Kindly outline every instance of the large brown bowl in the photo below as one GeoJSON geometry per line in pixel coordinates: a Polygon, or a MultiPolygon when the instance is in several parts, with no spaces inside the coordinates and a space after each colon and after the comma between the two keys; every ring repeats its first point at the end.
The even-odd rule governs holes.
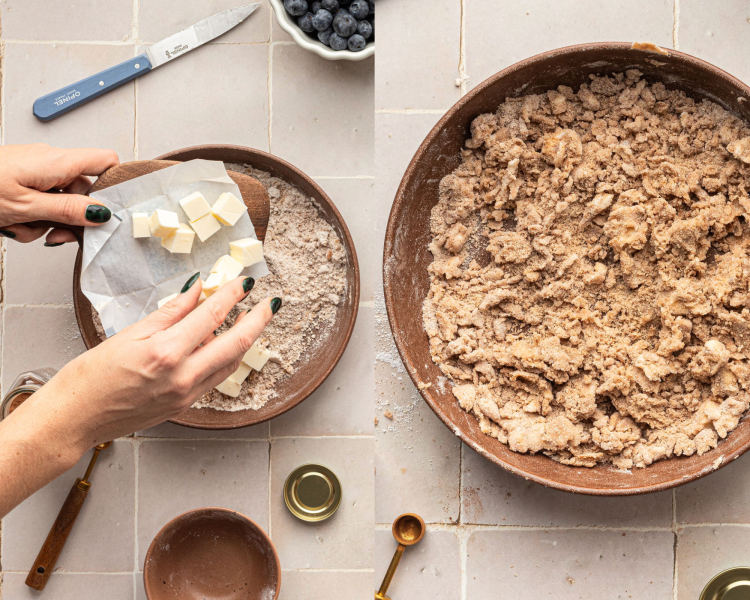
{"type": "MultiPolygon", "coordinates": [[[[200,429],[231,429],[245,427],[267,421],[293,408],[312,394],[331,373],[343,354],[351,337],[357,316],[360,290],[359,267],[354,243],[342,216],[325,192],[308,176],[282,159],[261,151],[245,147],[226,145],[204,145],[177,150],[158,157],[158,160],[186,161],[196,159],[216,160],[229,163],[246,164],[286,181],[317,202],[323,217],[335,230],[345,248],[347,264],[347,290],[345,299],[339,306],[335,322],[323,331],[313,331],[319,338],[325,336],[326,342],[304,353],[296,364],[294,373],[276,385],[276,396],[258,410],[222,411],[211,408],[192,408],[170,421],[177,424],[200,429]]],[[[85,345],[91,348],[101,343],[93,321],[93,307],[79,288],[82,253],[79,249],[74,272],[74,303],[77,322],[85,345]]]]}
{"type": "Polygon", "coordinates": [[[460,100],[435,126],[417,151],[403,178],[393,204],[387,228],[384,252],[384,282],[386,307],[395,342],[409,374],[416,385],[433,384],[419,392],[439,418],[462,440],[481,455],[514,474],[547,486],[567,491],[596,495],[631,495],[667,489],[699,478],[737,458],[750,447],[750,419],[746,419],[715,449],[701,456],[674,458],[658,462],[646,468],[623,472],[603,464],[590,469],[562,465],[544,456],[514,453],[505,445],[482,433],[475,418],[461,409],[449,386],[437,385],[442,374],[431,358],[427,336],[422,327],[422,304],[429,290],[428,266],[433,259],[427,245],[431,240],[429,220],[432,207],[438,202],[438,182],[460,164],[460,151],[470,134],[470,123],[480,114],[495,111],[505,99],[547,91],[563,84],[576,89],[591,75],[639,69],[650,82],[661,81],[670,89],[682,90],[691,97],[715,102],[750,123],[750,88],[729,74],[697,58],[672,50],[659,52],[636,49],[630,43],[594,43],[553,50],[522,61],[489,78],[460,100]]]}
{"type": "Polygon", "coordinates": [[[254,521],[241,514],[226,508],[200,508],[182,514],[165,525],[154,538],[146,554],[143,575],[147,600],[204,600],[208,598],[220,598],[226,600],[266,600],[278,598],[281,582],[281,569],[278,555],[269,537],[254,521]]]}

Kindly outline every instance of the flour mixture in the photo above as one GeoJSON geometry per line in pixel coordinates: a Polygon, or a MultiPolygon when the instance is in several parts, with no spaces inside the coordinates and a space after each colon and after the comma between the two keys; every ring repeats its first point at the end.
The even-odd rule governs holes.
{"type": "Polygon", "coordinates": [[[750,128],[715,103],[696,101],[659,83],[649,84],[635,71],[594,78],[575,92],[568,86],[504,102],[496,112],[475,118],[460,167],[441,181],[439,202],[432,211],[431,288],[422,311],[433,359],[451,381],[460,406],[478,417],[482,430],[518,452],[543,453],[564,464],[589,467],[609,461],[619,468],[644,467],[660,459],[709,451],[735,428],[750,403],[750,296],[750,196],[750,128]]]}

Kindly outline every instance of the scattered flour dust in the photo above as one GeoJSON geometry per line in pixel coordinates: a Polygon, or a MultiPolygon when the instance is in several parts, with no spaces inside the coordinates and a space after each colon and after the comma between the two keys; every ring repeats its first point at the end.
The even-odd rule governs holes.
{"type": "MultiPolygon", "coordinates": [[[[294,366],[303,354],[325,343],[327,327],[334,322],[339,305],[345,298],[347,287],[345,249],[334,229],[321,215],[315,201],[284,181],[246,165],[226,164],[227,169],[248,174],[259,180],[268,192],[270,200],[270,214],[264,249],[264,254],[270,274],[257,281],[251,293],[232,310],[217,334],[229,329],[238,315],[267,297],[280,297],[283,301],[282,308],[259,338],[259,343],[271,352],[271,358],[260,372],[252,371],[236,399],[212,389],[195,403],[193,407],[232,411],[258,409],[275,396],[275,388],[278,383],[295,372],[294,366]]],[[[105,338],[96,313],[95,320],[100,337],[105,338]]]]}
{"type": "Polygon", "coordinates": [[[431,288],[422,310],[433,359],[456,386],[452,389],[461,407],[477,416],[481,429],[518,452],[543,453],[564,464],[588,467],[607,461],[620,469],[644,467],[660,459],[705,453],[735,429],[750,403],[750,128],[710,100],[698,102],[657,82],[649,85],[637,70],[592,79],[575,91],[565,86],[541,94],[506,100],[495,113],[479,115],[473,122],[460,167],[441,181],[439,201],[431,215],[431,288]]]}

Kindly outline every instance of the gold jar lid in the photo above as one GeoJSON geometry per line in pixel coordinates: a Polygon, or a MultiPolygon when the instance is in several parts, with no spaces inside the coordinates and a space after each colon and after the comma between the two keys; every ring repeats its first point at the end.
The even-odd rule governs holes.
{"type": "Polygon", "coordinates": [[[711,579],[702,592],[700,596],[700,600],[745,600],[750,597],[750,567],[734,567],[721,572],[711,579]]]}
{"type": "Polygon", "coordinates": [[[310,522],[317,522],[327,519],[335,513],[341,502],[342,492],[340,483],[336,475],[329,469],[321,465],[307,464],[299,467],[292,472],[286,480],[284,488],[284,496],[287,507],[299,519],[310,522]]]}

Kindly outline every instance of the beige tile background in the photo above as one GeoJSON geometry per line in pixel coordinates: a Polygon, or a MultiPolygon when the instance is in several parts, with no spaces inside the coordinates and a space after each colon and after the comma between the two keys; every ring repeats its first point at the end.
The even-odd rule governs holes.
{"type": "MultiPolygon", "coordinates": [[[[362,271],[360,315],[349,347],[329,379],[308,401],[273,422],[235,431],[200,431],[166,423],[118,441],[98,462],[89,497],[44,595],[57,600],[88,598],[145,599],[141,570],[145,553],[157,529],[184,510],[209,505],[227,506],[249,515],[269,532],[282,558],[284,600],[303,600],[333,588],[342,590],[341,600],[357,599],[373,587],[373,521],[374,286],[380,262],[380,244],[374,231],[373,100],[374,60],[346,64],[326,61],[299,49],[276,25],[267,0],[249,19],[222,38],[50,123],[40,123],[30,114],[36,97],[142,52],[145,46],[216,12],[241,4],[235,0],[180,1],[176,0],[77,0],[71,4],[39,0],[4,0],[0,2],[0,140],[4,144],[42,142],[69,147],[88,145],[115,148],[122,161],[151,158],[169,150],[201,143],[235,143],[269,151],[290,161],[316,179],[341,211],[353,235],[362,271]],[[309,526],[294,521],[281,501],[284,478],[294,467],[311,460],[321,460],[341,476],[345,501],[329,523],[309,526]]],[[[71,295],[74,247],[44,248],[41,241],[27,246],[1,241],[1,392],[21,371],[44,366],[60,367],[85,350],[76,327],[71,295]]],[[[89,454],[76,467],[27,500],[2,522],[0,596],[4,600],[36,598],[22,582],[76,476],[84,470],[89,454]]]]}
{"type": "MultiPolygon", "coordinates": [[[[557,492],[517,478],[491,464],[460,443],[424,404],[405,372],[392,343],[379,280],[375,289],[376,405],[376,581],[377,585],[396,546],[390,535],[391,519],[403,512],[418,512],[429,524],[421,545],[406,552],[391,590],[394,598],[479,600],[499,598],[651,598],[660,600],[696,598],[709,578],[727,567],[750,564],[742,537],[750,521],[750,458],[743,458],[712,475],[674,491],[631,498],[592,498],[557,492]],[[383,415],[388,410],[395,415],[393,422],[383,415]]],[[[378,0],[379,49],[376,57],[375,132],[377,228],[380,244],[398,183],[417,147],[441,116],[462,95],[493,74],[523,58],[561,46],[592,41],[648,41],[698,55],[750,83],[750,68],[744,58],[750,48],[750,5],[744,0],[479,0],[434,0],[429,11],[419,2],[378,0]]]]}

